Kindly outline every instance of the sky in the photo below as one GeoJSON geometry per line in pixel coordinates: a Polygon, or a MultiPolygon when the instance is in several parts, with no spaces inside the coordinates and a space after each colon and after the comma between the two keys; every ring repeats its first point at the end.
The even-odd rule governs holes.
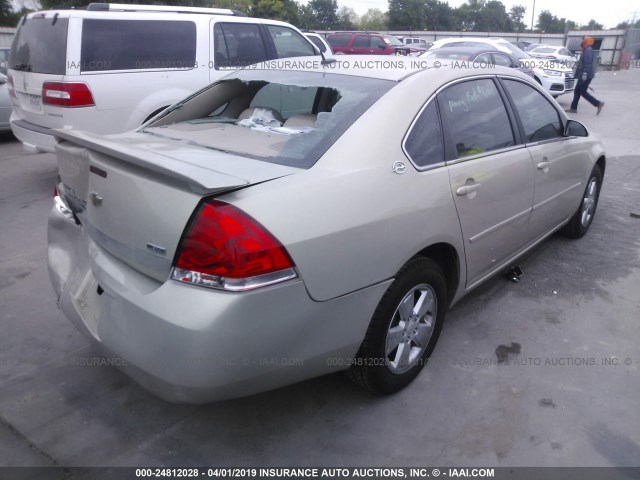
{"type": "MultiPolygon", "coordinates": [[[[635,11],[636,19],[640,19],[640,3],[636,0],[610,0],[606,1],[582,0],[535,0],[535,23],[537,23],[537,15],[544,10],[548,10],[557,17],[575,21],[579,24],[587,24],[591,18],[608,28],[612,28],[622,21],[632,19],[635,11]]],[[[388,0],[338,0],[339,6],[346,6],[352,8],[360,15],[364,13],[370,8],[378,8],[384,11],[388,9],[388,0]]],[[[508,12],[513,5],[522,5],[527,8],[524,21],[526,25],[530,26],[534,0],[501,0],[508,12]]],[[[447,3],[452,7],[459,7],[466,0],[448,0],[447,3]]]]}

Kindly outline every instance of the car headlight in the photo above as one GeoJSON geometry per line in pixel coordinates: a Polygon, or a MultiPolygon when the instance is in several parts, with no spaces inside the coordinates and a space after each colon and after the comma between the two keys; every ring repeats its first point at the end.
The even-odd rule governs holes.
{"type": "Polygon", "coordinates": [[[549,70],[543,69],[544,73],[549,76],[559,77],[562,76],[562,72],[554,70],[549,70]]]}

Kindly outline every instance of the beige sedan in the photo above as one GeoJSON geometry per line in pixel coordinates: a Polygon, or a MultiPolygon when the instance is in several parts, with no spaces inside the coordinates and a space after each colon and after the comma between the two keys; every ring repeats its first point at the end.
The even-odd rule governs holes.
{"type": "Polygon", "coordinates": [[[508,68],[472,69],[384,58],[381,69],[358,68],[377,59],[350,57],[348,62],[297,61],[281,65],[268,64],[235,72],[177,104],[132,133],[102,136],[71,130],[58,130],[57,154],[61,178],[49,222],[49,270],[60,308],[80,330],[121,360],[120,366],[148,389],[172,401],[201,402],[251,394],[342,369],[373,392],[392,393],[408,385],[419,373],[434,349],[448,309],[481,282],[512,265],[522,255],[560,228],[573,239],[584,235],[592,223],[605,171],[604,145],[580,123],[568,120],[551,97],[526,75],[508,68]]]}

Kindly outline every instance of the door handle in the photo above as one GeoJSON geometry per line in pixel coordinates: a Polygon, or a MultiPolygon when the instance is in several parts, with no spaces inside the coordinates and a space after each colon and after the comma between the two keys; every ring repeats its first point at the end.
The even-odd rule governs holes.
{"type": "Polygon", "coordinates": [[[478,190],[481,184],[479,183],[474,183],[472,184],[466,184],[460,187],[456,190],[456,194],[459,196],[464,196],[469,194],[478,190]]]}
{"type": "Polygon", "coordinates": [[[551,164],[552,163],[548,161],[544,161],[539,163],[538,162],[537,167],[540,171],[541,170],[547,171],[551,164]]]}

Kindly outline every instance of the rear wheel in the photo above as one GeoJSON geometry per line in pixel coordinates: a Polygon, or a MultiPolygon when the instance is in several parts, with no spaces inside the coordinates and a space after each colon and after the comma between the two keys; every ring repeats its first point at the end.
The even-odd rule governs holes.
{"type": "Polygon", "coordinates": [[[589,228],[593,220],[597,207],[602,181],[602,175],[599,166],[595,165],[592,171],[586,186],[581,203],[577,211],[565,227],[564,232],[569,238],[579,238],[585,235],[589,228]]]}
{"type": "Polygon", "coordinates": [[[377,393],[388,394],[396,392],[408,385],[421,371],[434,348],[440,332],[447,307],[446,285],[443,272],[439,265],[429,259],[419,258],[409,262],[400,272],[381,300],[373,316],[362,345],[347,374],[354,381],[365,388],[377,393]]]}

